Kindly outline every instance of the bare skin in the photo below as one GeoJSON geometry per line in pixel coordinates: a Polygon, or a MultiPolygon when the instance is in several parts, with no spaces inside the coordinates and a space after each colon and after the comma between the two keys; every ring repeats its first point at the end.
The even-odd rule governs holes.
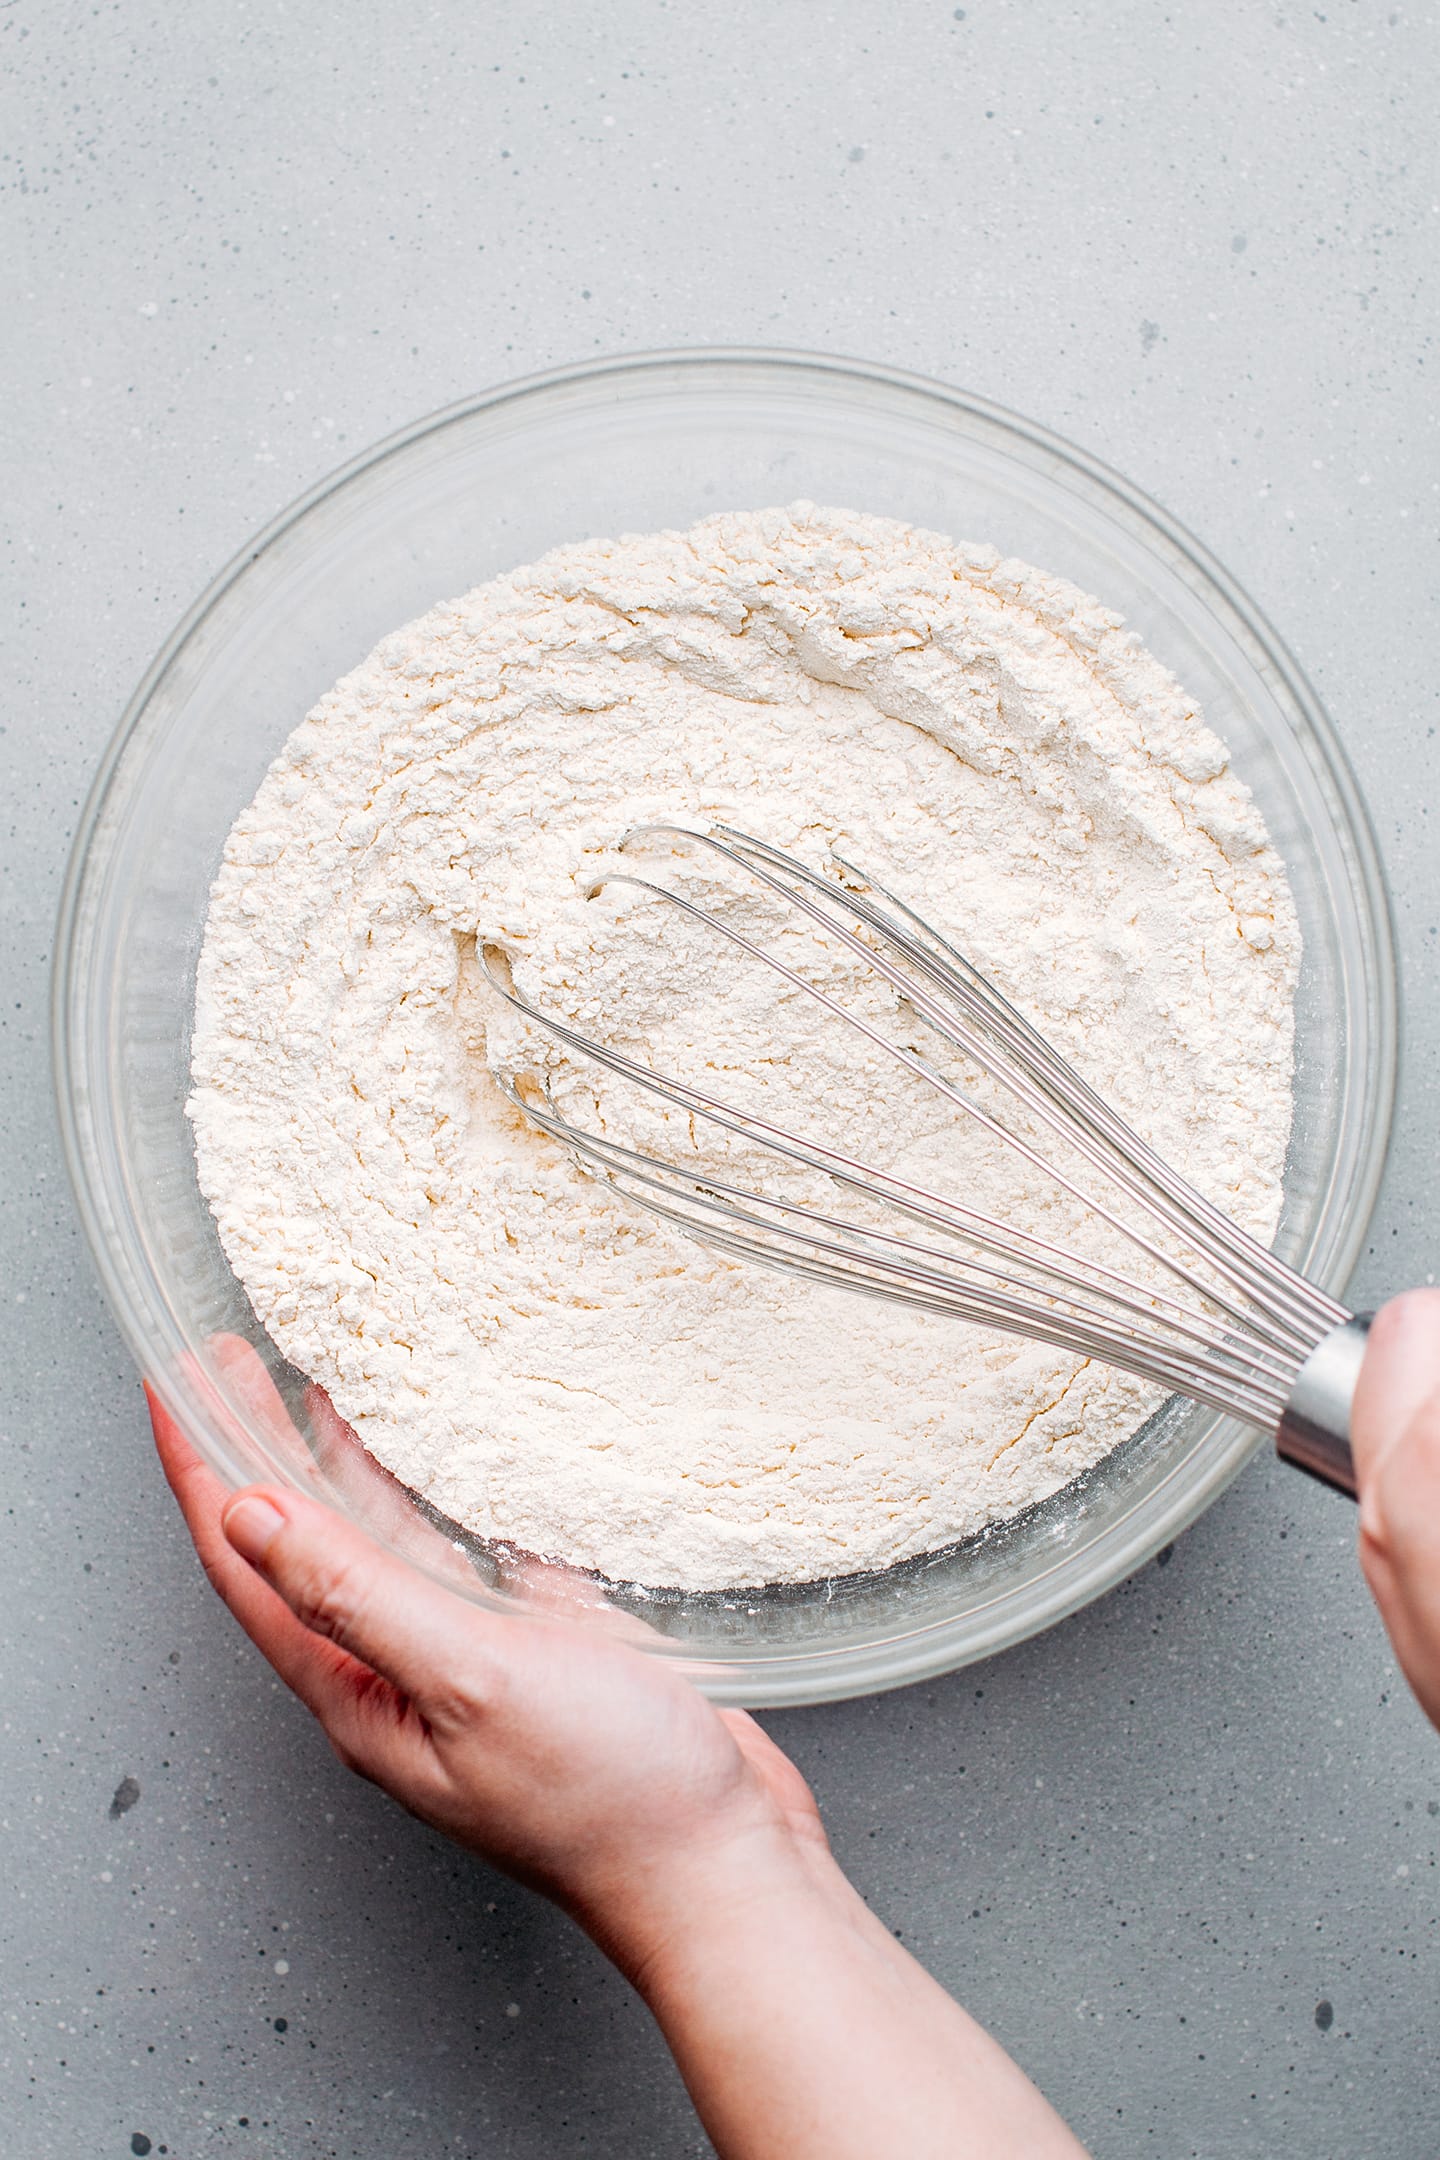
{"type": "Polygon", "coordinates": [[[1440,1289],[1420,1289],[1393,1299],[1375,1316],[1352,1410],[1353,1445],[1360,1485],[1360,1561],[1405,1676],[1431,1722],[1440,1728],[1440,1289]]]}
{"type": "MultiPolygon", "coordinates": [[[[1017,2066],[893,1939],[839,1872],[805,1781],[748,1715],[716,1709],[673,1670],[605,1630],[554,1614],[508,1618],[486,1613],[386,1551],[320,1501],[282,1485],[229,1494],[152,1397],[157,1448],[211,1582],[262,1653],[321,1723],[341,1759],[436,1828],[559,1902],[629,1977],[656,2015],[721,2160],[869,2160],[880,2151],[938,2160],[1083,2160],[1082,2148],[1017,2066]]],[[[1362,1565],[1406,1675],[1432,1722],[1440,1723],[1440,1290],[1396,1298],[1376,1317],[1353,1411],[1362,1565]]],[[[257,1414],[302,1469],[310,1464],[255,1353],[233,1340],[219,1352],[257,1414]]],[[[322,1397],[312,1407],[331,1476],[377,1474],[346,1455],[355,1444],[322,1397]]],[[[411,1519],[396,1493],[396,1526],[411,1519]]]]}
{"type": "MultiPolygon", "coordinates": [[[[448,1836],[551,1897],[578,1921],[640,1991],[659,2022],[721,2160],[868,2160],[885,2151],[922,2160],[1083,2160],[1082,2148],[1019,2069],[871,1914],[834,1862],[811,1794],[797,1770],[748,1715],[716,1709],[673,1669],[599,1628],[561,1617],[489,1615],[387,1552],[322,1503],[281,1485],[229,1494],[152,1397],[158,1451],[211,1582],[260,1651],[323,1725],[340,1759],[448,1836]]],[[[258,1360],[237,1341],[225,1356],[273,1430],[287,1420],[258,1360]]]]}

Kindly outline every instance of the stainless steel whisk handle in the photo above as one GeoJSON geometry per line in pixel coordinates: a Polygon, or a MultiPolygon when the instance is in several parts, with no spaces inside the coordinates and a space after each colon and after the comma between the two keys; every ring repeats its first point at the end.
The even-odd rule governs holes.
{"type": "Polygon", "coordinates": [[[1193,1188],[1113,1111],[966,956],[904,901],[836,852],[830,873],[732,827],[656,823],[628,834],[623,844],[703,851],[784,911],[784,919],[854,960],[907,1017],[899,1034],[742,928],[705,898],[651,878],[608,872],[600,879],[669,905],[848,1027],[1017,1157],[1115,1241],[1127,1240],[1133,1259],[1119,1263],[974,1208],[961,1195],[852,1156],[841,1148],[635,1058],[529,1001],[514,985],[501,943],[483,938],[476,947],[492,989],[556,1046],[683,1113],[690,1140],[674,1154],[654,1154],[571,1121],[548,1088],[497,1075],[513,1107],[623,1196],[730,1258],[766,1265],[811,1283],[879,1297],[909,1309],[992,1327],[1104,1362],[1274,1434],[1279,1456],[1333,1488],[1356,1497],[1349,1414],[1370,1323],[1302,1277],[1193,1188]],[[724,1153],[707,1158],[695,1132],[741,1140],[812,1187],[738,1181],[724,1153]],[[998,1100],[978,1096],[966,1074],[973,1067],[998,1100]],[[910,1038],[920,1024],[935,1038],[923,1055],[910,1038]]]}
{"type": "Polygon", "coordinates": [[[1350,1316],[1320,1341],[1301,1368],[1277,1428],[1276,1449],[1282,1459],[1353,1499],[1358,1491],[1350,1439],[1351,1406],[1373,1315],[1366,1313],[1350,1316]]]}

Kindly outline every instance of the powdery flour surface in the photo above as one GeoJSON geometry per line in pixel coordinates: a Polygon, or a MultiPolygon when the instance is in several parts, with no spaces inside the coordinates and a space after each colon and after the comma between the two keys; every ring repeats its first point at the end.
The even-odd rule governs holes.
{"type": "Polygon", "coordinates": [[[385,640],[295,731],[229,838],[201,953],[191,1108],[200,1176],[230,1259],[274,1341],[325,1388],[379,1461],[467,1529],[629,1580],[699,1589],[848,1574],[943,1546],[1046,1495],[1117,1445],[1157,1400],[1142,1384],[1056,1352],[727,1263],[613,1198],[508,1108],[490,1070],[543,1063],[566,1114],[654,1144],[651,1112],[525,1040],[475,968],[476,937],[505,947],[521,991],[657,1065],[771,1090],[769,1100],[1044,1234],[1084,1232],[1003,1150],[986,1156],[930,1096],[844,1050],[665,911],[587,894],[627,829],[648,820],[726,820],[820,861],[835,842],[947,931],[1151,1142],[1255,1233],[1274,1232],[1291,1110],[1292,1002],[1300,939],[1282,868],[1247,793],[1190,698],[1097,601],[1025,565],[881,518],[806,506],[712,517],[691,531],[574,544],[435,610],[385,640]]]}

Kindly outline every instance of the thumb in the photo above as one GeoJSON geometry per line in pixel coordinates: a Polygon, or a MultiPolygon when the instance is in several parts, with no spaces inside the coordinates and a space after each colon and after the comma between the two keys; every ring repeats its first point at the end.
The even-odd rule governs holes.
{"type": "Polygon", "coordinates": [[[308,1630],[333,1642],[391,1682],[429,1716],[461,1696],[473,1706],[495,1666],[491,1624],[466,1601],[429,1580],[408,1563],[385,1551],[332,1509],[290,1489],[246,1488],[229,1499],[221,1519],[226,1540],[267,1582],[308,1630]]]}
{"type": "Polygon", "coordinates": [[[1356,1386],[1351,1417],[1352,1441],[1362,1494],[1371,1483],[1382,1459],[1410,1428],[1423,1408],[1440,1395],[1440,1289],[1419,1289],[1394,1297],[1376,1314],[1369,1331],[1364,1360],[1356,1386]]]}
{"type": "Polygon", "coordinates": [[[1416,1291],[1390,1302],[1375,1319],[1356,1391],[1351,1420],[1361,1492],[1359,1557],[1403,1670],[1431,1720],[1440,1723],[1440,1291],[1416,1291]]]}

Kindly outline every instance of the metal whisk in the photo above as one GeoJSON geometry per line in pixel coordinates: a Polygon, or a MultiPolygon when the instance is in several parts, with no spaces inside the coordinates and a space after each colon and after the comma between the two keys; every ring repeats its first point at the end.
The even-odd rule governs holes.
{"type": "Polygon", "coordinates": [[[836,855],[830,877],[766,842],[732,829],[650,825],[625,841],[708,850],[871,969],[941,1041],[979,1069],[1021,1113],[1012,1125],[973,1091],[718,914],[651,878],[610,875],[599,884],[626,883],[702,923],[854,1029],[1040,1172],[1143,1256],[1138,1276],[1040,1237],[644,1065],[531,1003],[517,991],[497,946],[481,945],[482,965],[494,990],[557,1045],[664,1100],[696,1121],[760,1146],[861,1204],[852,1214],[729,1181],[720,1167],[670,1161],[579,1126],[558,1111],[549,1090],[502,1075],[500,1084],[514,1106],[618,1192],[722,1253],[813,1281],[1021,1335],[1108,1363],[1273,1432],[1281,1457],[1354,1496],[1348,1413],[1369,1323],[1308,1282],[1202,1196],[1137,1136],[956,948],[901,899],[836,855]],[[1096,1174],[1109,1199],[1046,1149],[1045,1132],[1096,1174]]]}

